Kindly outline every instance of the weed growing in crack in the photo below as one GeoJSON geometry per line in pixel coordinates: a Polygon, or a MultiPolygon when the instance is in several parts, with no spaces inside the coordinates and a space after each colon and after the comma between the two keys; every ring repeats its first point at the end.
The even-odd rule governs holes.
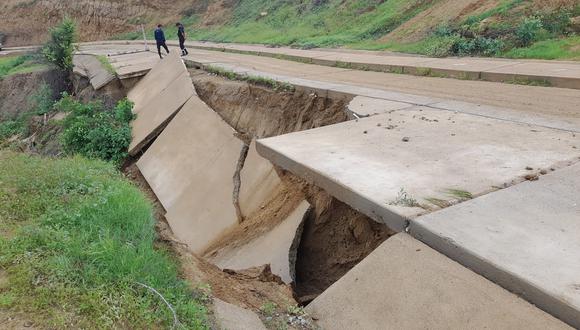
{"type": "Polygon", "coordinates": [[[239,74],[230,70],[214,66],[208,65],[204,67],[204,70],[211,74],[213,74],[231,80],[240,81],[244,81],[253,84],[270,88],[276,91],[281,92],[291,92],[295,91],[295,87],[287,82],[282,82],[269,78],[260,76],[256,76],[243,74],[239,74]]]}
{"type": "Polygon", "coordinates": [[[456,189],[448,189],[444,192],[448,195],[452,197],[456,198],[461,201],[463,201],[473,199],[473,195],[469,192],[464,190],[456,189]]]}
{"type": "Polygon", "coordinates": [[[411,207],[421,207],[421,206],[411,195],[406,192],[404,188],[401,188],[396,199],[388,204],[391,205],[398,206],[411,207]]]}

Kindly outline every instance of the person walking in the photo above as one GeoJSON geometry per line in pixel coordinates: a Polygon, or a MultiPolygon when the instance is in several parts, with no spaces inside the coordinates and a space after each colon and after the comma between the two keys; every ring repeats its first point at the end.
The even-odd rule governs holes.
{"type": "Polygon", "coordinates": [[[162,25],[160,23],[154,33],[155,38],[157,46],[158,53],[160,58],[162,59],[161,48],[162,47],[166,50],[167,54],[169,54],[169,50],[166,44],[166,39],[164,33],[162,29],[162,25]]]}
{"type": "Polygon", "coordinates": [[[184,25],[182,23],[178,22],[179,23],[176,23],[178,37],[179,41],[179,45],[182,52],[182,56],[188,55],[188,51],[185,46],[185,42],[186,36],[184,25]]]}

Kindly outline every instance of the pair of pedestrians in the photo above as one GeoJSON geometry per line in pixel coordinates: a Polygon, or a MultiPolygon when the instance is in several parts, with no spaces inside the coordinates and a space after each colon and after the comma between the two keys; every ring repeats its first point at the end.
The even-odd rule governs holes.
{"type": "MultiPolygon", "coordinates": [[[[169,50],[166,44],[166,40],[162,25],[160,23],[154,33],[155,38],[157,46],[158,53],[160,58],[163,58],[161,52],[162,46],[169,55],[169,50]]],[[[180,23],[176,23],[177,31],[179,42],[180,48],[183,56],[188,55],[188,51],[185,47],[185,43],[186,35],[184,26],[180,23]]]]}

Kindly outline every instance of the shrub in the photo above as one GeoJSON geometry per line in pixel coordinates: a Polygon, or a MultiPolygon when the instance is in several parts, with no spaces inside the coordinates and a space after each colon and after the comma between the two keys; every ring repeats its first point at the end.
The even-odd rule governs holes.
{"type": "Polygon", "coordinates": [[[542,23],[540,19],[536,18],[525,18],[519,25],[516,29],[515,34],[519,45],[525,47],[529,46],[535,41],[536,41],[542,27],[542,23]]]}
{"type": "Polygon", "coordinates": [[[49,85],[43,82],[35,93],[30,96],[29,101],[31,102],[33,113],[37,115],[43,115],[49,112],[53,108],[54,102],[53,96],[53,92],[49,85]]]}
{"type": "Polygon", "coordinates": [[[454,53],[454,49],[457,43],[461,38],[455,34],[451,36],[443,37],[437,37],[432,40],[426,47],[425,53],[429,56],[438,57],[443,57],[455,54],[454,53]]]}
{"type": "Polygon", "coordinates": [[[101,103],[91,103],[83,104],[73,99],[68,95],[64,95],[61,101],[56,103],[55,107],[61,111],[70,112],[70,114],[64,122],[64,130],[62,136],[62,142],[65,152],[72,154],[79,154],[89,158],[96,158],[112,162],[119,165],[127,155],[127,149],[131,141],[131,128],[129,124],[134,115],[129,115],[133,105],[130,101],[124,100],[119,102],[114,111],[108,111],[104,109],[101,103]]]}
{"type": "Polygon", "coordinates": [[[48,61],[63,70],[68,71],[72,70],[73,66],[73,53],[75,48],[74,44],[76,41],[76,24],[70,18],[65,18],[59,25],[51,29],[50,30],[50,39],[43,47],[42,52],[48,61]]]}

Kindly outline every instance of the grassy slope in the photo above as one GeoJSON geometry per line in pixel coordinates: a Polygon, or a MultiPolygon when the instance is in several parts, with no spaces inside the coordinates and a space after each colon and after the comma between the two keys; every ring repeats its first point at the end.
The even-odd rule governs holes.
{"type": "Polygon", "coordinates": [[[23,312],[32,319],[49,328],[117,328],[129,325],[133,328],[170,327],[173,323],[173,316],[159,298],[136,283],[144,283],[158,290],[176,309],[180,320],[185,328],[207,328],[207,312],[203,304],[193,298],[186,284],[178,278],[178,267],[166,252],[154,248],[155,234],[151,205],[139,190],[125,179],[112,165],[99,161],[91,161],[80,158],[53,160],[0,151],[0,275],[3,269],[9,281],[0,288],[0,308],[23,312]]]}
{"type": "MultiPolygon", "coordinates": [[[[432,35],[426,35],[421,41],[412,43],[378,41],[391,31],[423,11],[437,5],[439,1],[403,0],[389,0],[384,2],[373,0],[329,0],[317,5],[313,2],[298,2],[255,0],[240,0],[232,10],[227,25],[206,27],[201,24],[201,16],[192,16],[183,19],[188,29],[190,39],[226,42],[255,43],[309,47],[348,47],[360,49],[389,50],[422,54],[427,54],[438,40],[432,35]]],[[[499,56],[522,58],[567,59],[578,59],[580,55],[578,36],[571,36],[562,38],[552,36],[529,47],[511,51],[512,45],[499,56]]],[[[494,8],[470,17],[471,24],[491,20],[495,27],[502,29],[514,29],[518,23],[522,15],[533,15],[529,8],[533,8],[532,0],[502,0],[494,8]]],[[[166,33],[169,38],[174,39],[176,34],[175,27],[167,26],[166,33]]],[[[139,33],[120,36],[124,38],[140,38],[139,33]]]]}
{"type": "Polygon", "coordinates": [[[30,72],[41,70],[48,67],[44,64],[38,63],[29,57],[27,56],[7,56],[5,57],[0,57],[0,79],[11,75],[30,72]]]}

